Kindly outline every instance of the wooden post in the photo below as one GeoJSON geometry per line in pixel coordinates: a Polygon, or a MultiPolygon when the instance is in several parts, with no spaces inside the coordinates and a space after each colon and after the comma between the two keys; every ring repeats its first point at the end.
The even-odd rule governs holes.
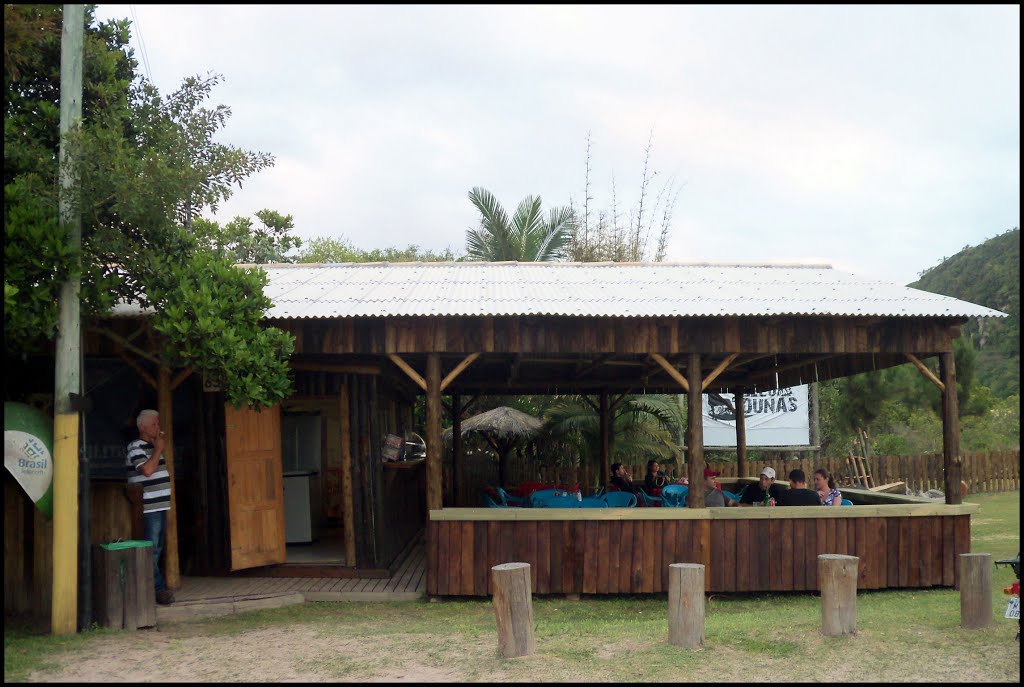
{"type": "Polygon", "coordinates": [[[426,454],[426,498],[428,511],[442,509],[441,459],[441,414],[442,410],[440,392],[441,377],[440,372],[440,357],[438,353],[428,353],[426,367],[426,454]]]}
{"type": "Polygon", "coordinates": [[[609,398],[607,390],[602,390],[599,399],[599,416],[600,420],[599,424],[600,440],[600,482],[599,486],[607,486],[610,481],[610,443],[609,439],[610,429],[610,421],[609,398]]]}
{"type": "Polygon", "coordinates": [[[687,370],[688,392],[687,440],[688,452],[688,476],[690,488],[687,498],[687,508],[701,508],[705,507],[703,480],[704,461],[702,417],[701,376],[700,353],[690,353],[687,370]]]}
{"type": "MultiPolygon", "coordinates": [[[[58,301],[59,315],[55,345],[53,490],[53,530],[51,608],[51,633],[55,635],[74,634],[77,628],[78,597],[79,517],[78,509],[79,409],[72,401],[71,394],[81,394],[81,364],[80,277],[72,276],[62,283],[58,301]]],[[[77,152],[72,150],[68,136],[80,128],[82,109],[82,95],[84,4],[64,4],[62,15],[59,110],[59,222],[68,233],[70,246],[77,251],[81,243],[81,220],[76,200],[78,183],[77,152]]]]}
{"type": "Polygon", "coordinates": [[[818,554],[818,579],[821,592],[822,626],[822,633],[827,636],[838,636],[856,633],[856,598],[859,558],[855,556],[832,554],[818,554]]]}
{"type": "Polygon", "coordinates": [[[737,391],[734,395],[734,404],[736,416],[737,471],[737,476],[742,477],[747,476],[748,470],[748,457],[745,424],[744,399],[744,395],[742,391],[737,391]]]}
{"type": "Polygon", "coordinates": [[[942,393],[944,485],[945,502],[949,504],[961,504],[962,500],[960,484],[961,480],[962,462],[960,455],[960,436],[958,422],[958,405],[955,364],[953,351],[939,354],[940,373],[944,386],[942,393]]]}
{"type": "Polygon", "coordinates": [[[961,627],[965,629],[983,629],[993,624],[992,589],[992,563],[990,553],[965,553],[959,555],[959,576],[961,627]]]}
{"type": "Polygon", "coordinates": [[[161,427],[165,434],[165,442],[164,457],[169,478],[170,496],[170,509],[167,513],[164,554],[164,577],[168,589],[176,590],[181,587],[178,546],[176,491],[174,471],[174,450],[172,390],[170,377],[171,369],[165,365],[161,364],[158,371],[158,409],[161,427]]]}
{"type": "Polygon", "coordinates": [[[701,649],[704,645],[705,613],[705,568],[703,564],[675,563],[669,565],[669,644],[690,649],[701,649]]]}
{"type": "Polygon", "coordinates": [[[461,465],[462,443],[461,429],[462,409],[460,396],[456,393],[452,398],[451,412],[452,416],[452,470],[451,505],[457,507],[464,503],[458,497],[461,493],[461,465]]]}
{"type": "Polygon", "coordinates": [[[530,563],[514,562],[492,566],[493,595],[492,599],[496,618],[499,647],[504,658],[512,658],[533,654],[536,649],[534,634],[530,563]]]}
{"type": "Polygon", "coordinates": [[[353,476],[352,469],[351,434],[350,402],[348,378],[346,374],[341,382],[339,390],[339,427],[340,441],[341,499],[343,523],[343,534],[346,566],[356,566],[356,547],[355,538],[353,476]]]}

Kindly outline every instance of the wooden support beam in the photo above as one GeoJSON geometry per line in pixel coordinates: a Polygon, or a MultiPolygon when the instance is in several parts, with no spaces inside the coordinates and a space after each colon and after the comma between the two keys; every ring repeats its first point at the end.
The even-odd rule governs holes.
{"type": "Polygon", "coordinates": [[[688,411],[687,420],[688,476],[690,488],[687,498],[687,508],[705,508],[703,473],[704,467],[703,429],[702,424],[701,362],[699,353],[690,353],[688,365],[688,411]]]}
{"type": "Polygon", "coordinates": [[[88,327],[86,331],[103,335],[109,338],[119,345],[131,351],[137,355],[155,364],[159,365],[160,361],[158,357],[136,346],[127,339],[105,329],[94,327],[88,327]]]}
{"type": "Polygon", "coordinates": [[[609,412],[614,412],[617,407],[627,398],[632,394],[633,389],[631,386],[627,391],[622,394],[612,401],[609,407],[609,412]]]}
{"type": "Polygon", "coordinates": [[[958,504],[962,502],[961,487],[962,459],[960,455],[960,436],[958,422],[958,403],[954,354],[952,351],[939,354],[939,364],[944,386],[942,395],[943,437],[943,456],[945,503],[950,504],[958,504]]]}
{"type": "Polygon", "coordinates": [[[470,365],[480,356],[480,353],[476,352],[470,354],[451,371],[442,381],[440,387],[442,394],[446,388],[470,365]]]}
{"type": "Polygon", "coordinates": [[[748,470],[748,458],[744,408],[745,404],[744,399],[744,395],[742,391],[737,391],[734,395],[734,412],[736,420],[737,469],[737,475],[741,477],[747,476],[748,470]]]}
{"type": "Polygon", "coordinates": [[[183,370],[170,382],[170,386],[171,390],[175,389],[186,379],[193,373],[193,369],[190,367],[183,370]]]}
{"type": "Polygon", "coordinates": [[[415,383],[424,391],[427,392],[427,383],[422,376],[421,376],[400,357],[396,354],[388,354],[389,359],[405,373],[415,383]]]}
{"type": "Polygon", "coordinates": [[[180,589],[181,585],[178,545],[178,512],[176,502],[176,489],[174,473],[173,401],[169,367],[161,365],[158,371],[158,410],[161,428],[165,433],[165,442],[164,457],[169,478],[170,496],[170,508],[166,517],[165,547],[164,551],[165,579],[167,587],[172,590],[180,589]]]}
{"type": "Polygon", "coordinates": [[[457,508],[460,504],[456,496],[460,493],[461,475],[462,446],[461,425],[462,417],[461,398],[456,393],[452,398],[450,414],[452,418],[452,482],[451,492],[452,498],[451,505],[457,508]]]}
{"type": "Polygon", "coordinates": [[[772,368],[756,372],[749,375],[751,379],[773,376],[780,372],[795,368],[814,364],[837,356],[833,354],[824,354],[809,358],[798,360],[782,365],[778,365],[772,368]]]}
{"type": "Polygon", "coordinates": [[[349,388],[347,380],[343,379],[340,386],[338,399],[339,417],[341,485],[340,484],[343,525],[343,535],[346,566],[356,567],[356,552],[354,510],[354,496],[352,466],[350,406],[349,388]]]}
{"type": "Polygon", "coordinates": [[[579,396],[590,406],[593,411],[599,412],[599,406],[586,395],[579,396]]]}
{"type": "Polygon", "coordinates": [[[118,351],[119,357],[141,377],[151,388],[156,389],[158,385],[157,381],[137,363],[122,351],[118,351]]]}
{"type": "Polygon", "coordinates": [[[610,439],[611,409],[609,406],[609,398],[607,392],[601,392],[600,397],[599,420],[600,444],[600,486],[604,486],[608,485],[611,477],[610,470],[610,462],[611,444],[610,439]]]}
{"type": "Polygon", "coordinates": [[[588,375],[614,357],[614,354],[602,354],[595,360],[581,369],[576,373],[575,378],[577,381],[582,378],[588,375]]]}
{"type": "Polygon", "coordinates": [[[291,369],[298,371],[329,372],[334,373],[377,375],[381,374],[381,369],[379,365],[365,364],[338,364],[304,361],[291,361],[291,369]]]}
{"type": "Polygon", "coordinates": [[[442,453],[441,434],[440,357],[439,353],[428,353],[424,386],[426,391],[426,476],[426,496],[428,515],[430,510],[440,510],[442,506],[442,453]]]}
{"type": "Polygon", "coordinates": [[[685,392],[689,392],[689,383],[685,377],[676,369],[662,356],[656,353],[651,353],[650,355],[669,375],[672,379],[679,383],[685,392]]]}
{"type": "Polygon", "coordinates": [[[702,382],[702,391],[706,390],[711,383],[723,372],[727,369],[732,362],[738,357],[739,353],[733,353],[720,363],[702,382]]]}
{"type": "Polygon", "coordinates": [[[945,386],[941,380],[919,359],[914,355],[910,353],[905,353],[905,355],[909,361],[913,363],[921,373],[943,392],[945,390],[945,386]]]}

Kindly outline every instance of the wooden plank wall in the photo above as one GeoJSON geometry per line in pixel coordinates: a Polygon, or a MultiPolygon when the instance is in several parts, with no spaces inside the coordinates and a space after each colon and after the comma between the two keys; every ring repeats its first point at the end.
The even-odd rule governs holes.
{"type": "MultiPolygon", "coordinates": [[[[53,524],[42,515],[12,477],[6,476],[4,483],[4,612],[27,614],[47,623],[51,617],[53,524]]],[[[131,505],[126,496],[124,484],[112,482],[92,482],[91,511],[93,515],[90,530],[91,542],[95,544],[133,538],[131,505]]]]}
{"type": "MultiPolygon", "coordinates": [[[[1020,490],[1020,454],[1019,450],[979,452],[965,452],[963,479],[968,485],[968,493],[988,493],[1020,490]]],[[[871,456],[870,469],[876,485],[903,481],[915,492],[925,492],[931,489],[943,490],[942,453],[914,456],[871,456]]],[[[446,499],[445,506],[472,507],[482,505],[480,492],[484,485],[497,485],[497,462],[492,450],[466,454],[462,462],[462,484],[455,487],[453,501],[446,499]]],[[[570,484],[581,482],[578,466],[556,466],[545,463],[530,455],[516,454],[512,457],[509,484],[516,485],[529,481],[570,484]]],[[[750,461],[749,476],[756,476],[764,466],[773,466],[779,479],[786,480],[791,469],[801,468],[809,478],[817,468],[822,467],[834,474],[841,485],[846,483],[846,458],[831,458],[817,459],[805,458],[793,460],[750,461]]],[[[713,455],[708,461],[726,477],[737,477],[737,462],[716,462],[713,455]]],[[[630,465],[634,482],[641,482],[646,474],[646,464],[630,465]]],[[[662,468],[671,467],[676,475],[685,474],[669,462],[662,462],[662,468]]],[[[445,459],[446,475],[450,472],[451,454],[449,449],[445,459]]]]}
{"type": "Polygon", "coordinates": [[[669,563],[701,563],[706,566],[706,592],[818,591],[817,556],[822,553],[854,555],[860,558],[858,589],[949,587],[957,585],[957,555],[970,552],[969,515],[860,518],[713,520],[430,521],[427,540],[427,595],[484,596],[493,593],[490,570],[497,563],[530,562],[533,591],[538,594],[617,594],[666,593],[669,563]]]}

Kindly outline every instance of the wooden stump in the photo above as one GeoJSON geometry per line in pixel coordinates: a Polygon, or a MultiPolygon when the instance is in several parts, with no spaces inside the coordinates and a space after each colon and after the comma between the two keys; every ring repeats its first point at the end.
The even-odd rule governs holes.
{"type": "Polygon", "coordinates": [[[856,598],[859,557],[834,554],[819,554],[818,559],[818,576],[821,593],[822,623],[822,633],[827,636],[838,636],[856,633],[856,598]]]}
{"type": "Polygon", "coordinates": [[[677,563],[669,565],[669,644],[690,649],[701,649],[704,645],[705,609],[705,566],[701,564],[690,564],[677,563]]]}
{"type": "Polygon", "coordinates": [[[99,626],[133,630],[142,627],[156,626],[156,610],[152,563],[152,549],[146,541],[147,546],[112,550],[107,550],[98,545],[93,546],[93,572],[92,577],[94,618],[99,626]]]}
{"type": "Polygon", "coordinates": [[[959,555],[961,627],[967,629],[978,629],[990,626],[993,622],[992,589],[992,568],[991,553],[965,553],[959,555]]]}
{"type": "Polygon", "coordinates": [[[509,658],[524,656],[534,653],[536,648],[534,633],[530,565],[526,563],[516,562],[502,564],[492,567],[492,577],[494,593],[492,598],[496,617],[499,647],[503,656],[509,658]]]}

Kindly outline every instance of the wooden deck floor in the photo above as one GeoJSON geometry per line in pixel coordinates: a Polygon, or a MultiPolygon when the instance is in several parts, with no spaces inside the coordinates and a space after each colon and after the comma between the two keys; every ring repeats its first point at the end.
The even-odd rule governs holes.
{"type": "Polygon", "coordinates": [[[391,578],[245,577],[182,577],[182,587],[175,591],[175,603],[157,607],[157,621],[180,620],[275,607],[311,601],[400,601],[421,599],[425,593],[425,545],[420,537],[391,578]]]}

